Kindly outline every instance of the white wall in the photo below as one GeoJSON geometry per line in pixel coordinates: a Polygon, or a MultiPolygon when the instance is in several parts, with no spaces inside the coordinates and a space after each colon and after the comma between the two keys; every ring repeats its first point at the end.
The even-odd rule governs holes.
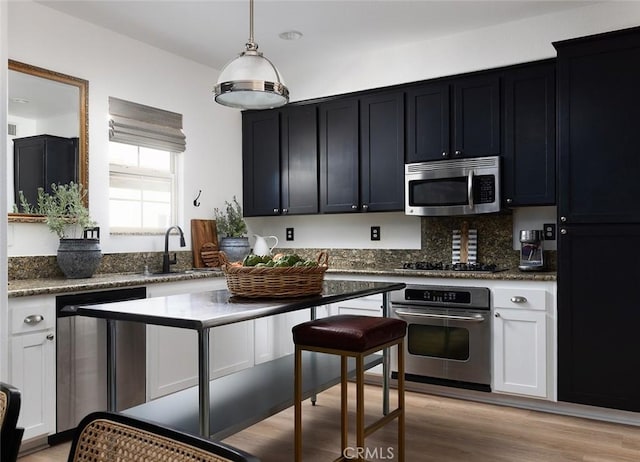
{"type": "MultiPolygon", "coordinates": [[[[185,161],[186,186],[183,204],[184,216],[181,224],[188,226],[189,218],[212,218],[212,210],[234,194],[241,198],[241,129],[239,112],[210,103],[210,91],[218,72],[56,12],[41,5],[10,1],[9,57],[87,79],[90,83],[90,178],[91,210],[103,229],[102,248],[107,252],[160,250],[161,237],[108,236],[107,229],[107,166],[105,158],[107,141],[106,120],[108,96],[115,96],[183,113],[188,146],[185,161]],[[192,207],[192,201],[199,189],[203,190],[200,209],[192,207]]],[[[605,2],[591,6],[487,28],[412,45],[382,49],[370,54],[354,53],[327,61],[279,65],[292,93],[292,100],[301,100],[541,59],[555,56],[553,41],[640,25],[640,2],[605,2]]],[[[264,235],[275,234],[282,238],[286,227],[296,228],[295,246],[413,248],[420,244],[419,219],[393,214],[383,217],[372,214],[363,216],[280,217],[248,220],[251,232],[264,235]],[[369,226],[382,225],[382,240],[376,243],[368,240],[369,226]]],[[[9,228],[9,255],[54,254],[58,242],[39,225],[15,225],[9,228]]],[[[555,220],[555,208],[521,209],[514,215],[514,233],[555,220]]]]}
{"type": "MultiPolygon", "coordinates": [[[[0,381],[6,381],[8,376],[8,323],[7,274],[8,270],[7,259],[7,222],[6,218],[7,210],[5,201],[0,201],[0,381]]],[[[0,171],[6,171],[7,147],[7,132],[4,128],[7,124],[7,109],[8,105],[7,96],[7,67],[0,69],[0,127],[4,127],[0,132],[0,163],[2,167],[0,171]]],[[[8,58],[7,49],[7,2],[0,1],[0,63],[6,63],[8,58]]],[[[0,175],[0,191],[6,191],[7,185],[6,175],[0,175]]]]}
{"type": "MultiPolygon", "coordinates": [[[[108,170],[107,155],[108,137],[107,120],[109,95],[183,114],[183,121],[188,150],[184,153],[184,169],[185,181],[180,224],[190,242],[189,224],[191,218],[213,218],[213,208],[221,206],[234,195],[241,197],[241,117],[239,111],[223,107],[212,102],[211,93],[218,71],[119,35],[38,4],[29,2],[9,2],[8,49],[9,58],[89,80],[89,103],[90,207],[92,215],[101,227],[101,246],[104,253],[134,251],[157,251],[163,248],[163,236],[110,236],[108,232],[108,170]],[[192,203],[199,189],[203,190],[198,209],[192,203]]],[[[52,255],[56,253],[57,239],[43,224],[9,224],[10,247],[8,255],[52,255]]]]}

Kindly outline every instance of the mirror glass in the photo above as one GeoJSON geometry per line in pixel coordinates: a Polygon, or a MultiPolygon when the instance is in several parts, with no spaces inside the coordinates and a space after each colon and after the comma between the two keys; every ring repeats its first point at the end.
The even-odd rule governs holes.
{"type": "MultiPolygon", "coordinates": [[[[9,60],[8,83],[8,117],[9,131],[7,151],[8,162],[7,175],[8,210],[16,213],[9,213],[9,221],[18,222],[44,221],[44,216],[26,213],[20,205],[20,198],[16,196],[16,187],[34,204],[38,185],[47,186],[52,182],[67,183],[72,180],[83,185],[84,190],[88,190],[88,81],[31,65],[9,60]],[[18,155],[14,151],[14,146],[19,150],[18,155]]],[[[85,200],[88,204],[88,195],[85,200]]]]}

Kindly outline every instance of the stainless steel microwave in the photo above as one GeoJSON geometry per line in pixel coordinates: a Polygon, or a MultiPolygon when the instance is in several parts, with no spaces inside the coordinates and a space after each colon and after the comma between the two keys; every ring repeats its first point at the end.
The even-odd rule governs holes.
{"type": "Polygon", "coordinates": [[[406,215],[423,216],[450,216],[500,212],[500,156],[495,156],[442,160],[405,164],[405,211],[406,215]]]}

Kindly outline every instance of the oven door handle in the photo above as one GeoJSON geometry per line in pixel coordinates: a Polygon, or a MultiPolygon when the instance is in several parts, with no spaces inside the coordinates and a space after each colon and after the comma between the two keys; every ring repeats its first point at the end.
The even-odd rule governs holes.
{"type": "Polygon", "coordinates": [[[472,316],[456,316],[436,314],[425,313],[405,312],[407,311],[394,310],[394,313],[400,316],[406,316],[423,318],[442,319],[453,320],[458,321],[477,322],[481,322],[485,321],[485,317],[479,314],[472,316]]]}

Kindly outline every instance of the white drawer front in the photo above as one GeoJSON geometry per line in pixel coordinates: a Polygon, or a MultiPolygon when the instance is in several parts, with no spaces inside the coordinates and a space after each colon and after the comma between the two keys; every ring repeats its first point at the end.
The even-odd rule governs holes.
{"type": "Polygon", "coordinates": [[[9,309],[10,313],[11,333],[14,334],[20,333],[33,332],[55,328],[55,299],[51,297],[46,297],[34,296],[11,300],[9,309]]]}
{"type": "Polygon", "coordinates": [[[492,292],[495,308],[517,308],[539,310],[546,310],[547,306],[547,291],[542,289],[513,289],[495,288],[492,292]]]}

